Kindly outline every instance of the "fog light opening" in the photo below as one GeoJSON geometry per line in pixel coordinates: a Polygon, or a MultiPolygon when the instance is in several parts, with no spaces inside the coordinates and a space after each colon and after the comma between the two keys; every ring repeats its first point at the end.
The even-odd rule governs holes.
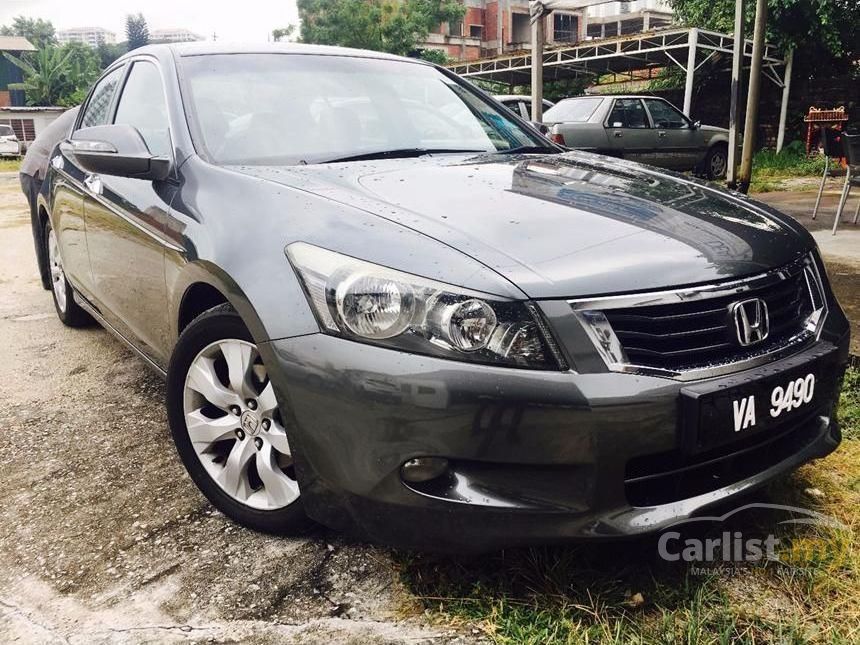
{"type": "Polygon", "coordinates": [[[448,473],[449,463],[447,459],[435,457],[420,457],[408,460],[401,466],[401,475],[403,480],[409,483],[417,484],[430,481],[448,473]]]}

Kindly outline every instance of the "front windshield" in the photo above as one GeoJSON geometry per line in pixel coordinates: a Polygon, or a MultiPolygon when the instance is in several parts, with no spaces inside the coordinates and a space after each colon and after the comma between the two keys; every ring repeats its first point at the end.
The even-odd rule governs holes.
{"type": "Polygon", "coordinates": [[[517,124],[466,87],[431,66],[409,62],[344,56],[281,54],[227,54],[183,57],[184,97],[190,112],[197,149],[214,164],[287,165],[316,163],[379,152],[410,149],[446,151],[503,151],[522,147],[546,145],[546,141],[517,124]]]}

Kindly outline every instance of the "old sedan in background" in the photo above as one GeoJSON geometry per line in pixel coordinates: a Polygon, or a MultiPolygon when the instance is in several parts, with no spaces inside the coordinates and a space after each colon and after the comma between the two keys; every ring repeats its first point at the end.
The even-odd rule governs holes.
{"type": "MultiPolygon", "coordinates": [[[[834,413],[840,376],[848,359],[848,322],[834,299],[812,237],[790,216],[692,179],[623,160],[559,148],[488,96],[449,72],[427,63],[373,52],[311,46],[196,43],[140,47],[109,66],[85,100],[71,135],[54,150],[40,203],[57,313],[71,327],[95,318],[167,378],[166,400],[173,440],[190,477],[218,509],[251,528],[276,532],[301,531],[311,519],[382,541],[422,548],[472,550],[583,537],[598,538],[650,532],[707,509],[835,449],[841,437],[834,413]]],[[[135,468],[128,468],[127,486],[136,486],[135,468]]],[[[131,419],[115,432],[135,432],[131,419]]]]}
{"type": "Polygon", "coordinates": [[[709,179],[719,179],[725,176],[728,163],[728,130],[694,122],[664,99],[647,96],[587,96],[562,100],[544,114],[543,122],[549,129],[549,136],[555,142],[573,148],[606,154],[676,171],[693,171],[709,179]]]}

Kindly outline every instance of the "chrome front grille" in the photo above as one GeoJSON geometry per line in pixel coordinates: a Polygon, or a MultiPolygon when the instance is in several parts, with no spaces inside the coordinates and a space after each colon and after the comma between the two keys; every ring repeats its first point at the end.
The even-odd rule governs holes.
{"type": "Polygon", "coordinates": [[[691,378],[729,372],[778,352],[783,352],[816,338],[826,313],[820,276],[812,257],[805,258],[774,271],[738,281],[680,290],[588,300],[571,300],[570,304],[611,371],[628,371],[691,378]],[[769,331],[764,340],[744,347],[738,333],[735,312],[737,303],[754,299],[764,301],[768,315],[769,331]]]}

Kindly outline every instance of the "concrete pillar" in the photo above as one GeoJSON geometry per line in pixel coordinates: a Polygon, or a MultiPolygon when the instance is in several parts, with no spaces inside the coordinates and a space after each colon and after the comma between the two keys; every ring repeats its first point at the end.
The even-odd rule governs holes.
{"type": "Polygon", "coordinates": [[[689,33],[688,48],[688,53],[683,111],[688,117],[692,117],[690,113],[691,108],[696,60],[699,30],[696,28],[692,28],[689,33]]]}
{"type": "Polygon", "coordinates": [[[497,54],[501,56],[504,50],[504,45],[502,33],[503,33],[504,16],[503,1],[501,0],[497,0],[497,28],[496,32],[498,44],[497,45],[497,54]]]}
{"type": "Polygon", "coordinates": [[[778,153],[782,151],[784,144],[787,115],[793,62],[794,49],[788,51],[785,61],[785,68],[781,106],[776,149],[778,153]]]}
{"type": "Polygon", "coordinates": [[[744,0],[736,0],[734,31],[734,39],[730,97],[729,132],[727,179],[727,185],[731,188],[735,188],[737,183],[738,121],[740,87],[742,82],[741,78],[743,69],[744,49],[744,0]]]}
{"type": "Polygon", "coordinates": [[[531,109],[532,121],[537,122],[542,122],[543,76],[543,69],[542,62],[545,38],[545,25],[546,19],[542,16],[532,24],[532,38],[531,85],[532,107],[531,109]]]}

